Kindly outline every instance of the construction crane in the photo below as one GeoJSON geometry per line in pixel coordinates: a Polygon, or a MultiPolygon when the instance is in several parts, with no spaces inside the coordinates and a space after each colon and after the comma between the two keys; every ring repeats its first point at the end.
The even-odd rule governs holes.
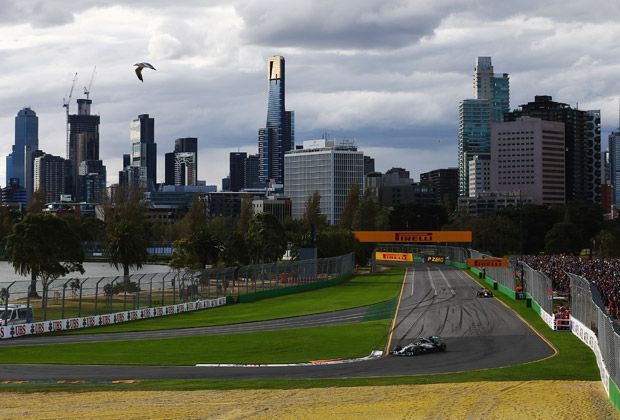
{"type": "Polygon", "coordinates": [[[76,81],[77,81],[78,73],[76,72],[73,78],[71,87],[66,97],[63,97],[63,106],[66,110],[66,154],[67,160],[70,156],[69,132],[69,111],[70,103],[74,88],[76,81]]]}
{"type": "Polygon", "coordinates": [[[86,95],[86,99],[89,99],[89,96],[92,85],[94,78],[96,70],[96,65],[95,65],[92,72],[91,77],[87,88],[85,85],[84,90],[84,94],[86,95]]]}

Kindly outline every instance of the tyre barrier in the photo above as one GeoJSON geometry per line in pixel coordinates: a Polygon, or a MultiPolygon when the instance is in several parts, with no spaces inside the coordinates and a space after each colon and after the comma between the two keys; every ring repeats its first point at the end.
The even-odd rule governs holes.
{"type": "Polygon", "coordinates": [[[23,324],[0,326],[0,339],[9,339],[29,335],[34,335],[67,330],[71,330],[109,325],[158,317],[222,306],[226,304],[226,297],[222,297],[214,299],[210,299],[151,308],[147,308],[131,310],[108,314],[45,321],[23,324]]]}

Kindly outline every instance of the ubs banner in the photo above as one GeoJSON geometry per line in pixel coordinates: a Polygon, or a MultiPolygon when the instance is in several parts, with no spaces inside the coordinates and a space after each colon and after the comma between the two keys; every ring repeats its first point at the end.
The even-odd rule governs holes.
{"type": "Polygon", "coordinates": [[[57,320],[51,320],[26,324],[0,326],[0,339],[8,339],[28,335],[41,334],[51,332],[101,326],[180,313],[185,312],[221,306],[226,305],[226,297],[221,297],[216,299],[211,299],[172,305],[162,307],[138,309],[109,314],[57,320]]]}

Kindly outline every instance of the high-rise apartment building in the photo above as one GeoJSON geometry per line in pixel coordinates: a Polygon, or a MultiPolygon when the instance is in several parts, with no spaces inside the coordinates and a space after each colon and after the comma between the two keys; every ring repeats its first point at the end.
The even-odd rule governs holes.
{"type": "Polygon", "coordinates": [[[475,99],[466,99],[461,102],[459,109],[459,134],[458,138],[459,146],[459,195],[466,196],[469,192],[469,161],[475,156],[484,157],[490,154],[490,122],[500,122],[504,120],[504,114],[510,110],[510,100],[509,77],[508,73],[495,74],[492,63],[491,57],[478,57],[474,73],[473,84],[475,99]]]}
{"type": "Polygon", "coordinates": [[[175,148],[173,152],[165,154],[165,185],[197,185],[197,138],[179,138],[175,140],[175,148]]]}
{"type": "Polygon", "coordinates": [[[611,132],[608,138],[609,158],[609,177],[612,188],[612,204],[620,208],[620,128],[619,128],[611,132]]]}
{"type": "Polygon", "coordinates": [[[303,148],[289,151],[285,156],[284,194],[292,200],[292,217],[296,219],[302,219],[307,201],[317,191],[321,197],[320,207],[321,213],[325,215],[329,223],[335,225],[339,223],[341,215],[349,191],[356,183],[363,191],[364,183],[364,165],[363,152],[357,150],[356,146],[351,143],[336,144],[333,140],[321,140],[303,141],[303,148]]]}
{"type": "Polygon", "coordinates": [[[25,159],[24,166],[25,164],[24,172],[25,180],[23,185],[25,189],[26,193],[26,201],[28,204],[31,202],[32,196],[35,190],[34,187],[34,159],[41,156],[45,154],[42,150],[38,150],[36,146],[30,146],[28,145],[24,147],[25,153],[25,159]]]}
{"type": "Polygon", "coordinates": [[[600,203],[601,165],[601,128],[600,111],[596,110],[585,111],[574,108],[566,104],[553,101],[551,96],[536,96],[534,101],[520,106],[520,109],[505,114],[506,121],[514,121],[523,116],[538,118],[547,121],[555,121],[563,123],[565,127],[565,193],[566,201],[587,201],[595,203],[600,203]]]}
{"type": "Polygon", "coordinates": [[[229,165],[230,187],[230,191],[236,192],[240,191],[245,188],[245,172],[247,156],[247,153],[243,152],[231,152],[229,156],[229,165]]]}
{"type": "Polygon", "coordinates": [[[444,169],[439,169],[420,174],[420,183],[431,185],[436,194],[437,204],[441,204],[453,210],[456,206],[459,191],[458,178],[458,168],[446,168],[444,169]]]}
{"type": "Polygon", "coordinates": [[[60,200],[60,195],[74,194],[72,161],[60,157],[47,154],[42,154],[44,155],[34,158],[33,171],[34,190],[41,192],[41,200],[45,203],[55,202],[60,200]]]}
{"type": "Polygon", "coordinates": [[[258,138],[258,146],[260,159],[259,174],[259,181],[265,185],[270,179],[282,185],[284,176],[284,154],[294,148],[294,112],[285,110],[285,61],[283,56],[274,56],[268,59],[268,82],[269,86],[268,97],[268,105],[266,127],[259,129],[258,138]]]}
{"type": "Polygon", "coordinates": [[[15,142],[12,147],[12,151],[6,158],[6,181],[8,185],[11,179],[18,179],[21,186],[25,186],[25,147],[38,148],[38,118],[35,112],[30,107],[25,107],[19,111],[15,119],[15,142]]]}
{"type": "Polygon", "coordinates": [[[492,138],[491,159],[491,190],[497,192],[518,192],[523,196],[531,197],[534,204],[560,205],[565,203],[565,137],[564,124],[560,122],[546,121],[537,118],[521,117],[512,122],[495,123],[491,125],[492,138]]]}
{"type": "Polygon", "coordinates": [[[119,177],[122,184],[129,185],[141,189],[152,191],[155,189],[157,174],[157,146],[154,139],[154,118],[150,118],[148,114],[140,114],[137,119],[132,120],[130,127],[130,138],[132,145],[130,165],[124,171],[123,176],[119,177]]]}
{"type": "Polygon", "coordinates": [[[80,197],[80,201],[84,201],[88,203],[101,203],[105,197],[106,189],[106,168],[101,160],[86,160],[81,162],[78,172],[78,196],[80,197]]]}
{"type": "Polygon", "coordinates": [[[82,199],[79,196],[79,184],[78,175],[80,163],[87,160],[99,160],[99,132],[100,116],[91,114],[92,99],[77,99],[78,113],[74,115],[69,115],[68,119],[69,129],[69,142],[67,146],[68,158],[72,164],[72,173],[74,189],[71,193],[75,198],[82,199]]]}
{"type": "Polygon", "coordinates": [[[364,156],[364,175],[366,175],[372,172],[375,172],[375,159],[369,156],[364,156]]]}
{"type": "Polygon", "coordinates": [[[260,188],[261,184],[259,180],[260,162],[260,157],[257,153],[253,155],[248,155],[245,161],[245,188],[253,189],[260,188]]]}
{"type": "Polygon", "coordinates": [[[469,194],[469,161],[476,156],[489,156],[490,152],[490,127],[491,119],[490,104],[489,100],[483,99],[466,99],[461,102],[459,109],[459,136],[458,140],[459,166],[459,195],[466,196],[469,194]]]}
{"type": "Polygon", "coordinates": [[[469,185],[469,197],[476,197],[479,193],[491,191],[491,166],[490,155],[481,156],[475,155],[468,163],[469,185]]]}

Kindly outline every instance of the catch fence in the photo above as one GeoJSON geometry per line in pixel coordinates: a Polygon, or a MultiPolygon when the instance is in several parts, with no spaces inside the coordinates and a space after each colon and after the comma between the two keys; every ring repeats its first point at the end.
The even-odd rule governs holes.
{"type": "Polygon", "coordinates": [[[5,323],[4,317],[11,316],[11,311],[5,310],[10,304],[22,305],[33,309],[35,321],[100,315],[124,311],[158,307],[221,297],[236,300],[245,295],[311,284],[333,279],[353,272],[355,267],[353,253],[341,256],[314,260],[294,261],[227,268],[182,269],[161,273],[106,277],[66,278],[36,284],[36,295],[29,292],[30,281],[0,282],[0,323],[5,323]]]}

